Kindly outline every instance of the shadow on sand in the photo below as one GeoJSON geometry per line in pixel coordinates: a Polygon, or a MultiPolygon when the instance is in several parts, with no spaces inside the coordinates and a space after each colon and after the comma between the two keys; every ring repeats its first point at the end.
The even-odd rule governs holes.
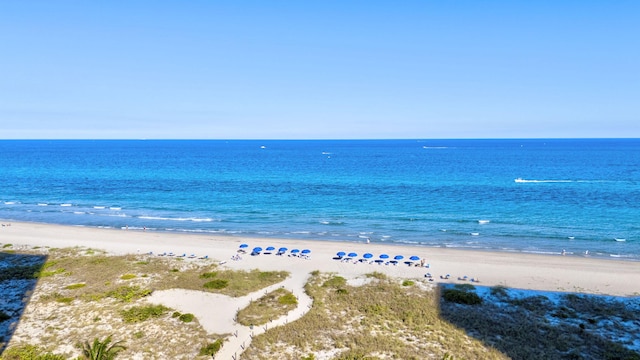
{"type": "Polygon", "coordinates": [[[439,285],[440,301],[440,314],[443,319],[464,330],[471,336],[515,359],[640,359],[640,298],[627,298],[569,293],[549,292],[541,292],[495,287],[489,288],[464,284],[443,284],[439,285]]]}
{"type": "Polygon", "coordinates": [[[35,288],[37,283],[38,275],[42,269],[47,259],[47,255],[22,254],[7,252],[0,252],[0,357],[10,341],[35,288]]]}

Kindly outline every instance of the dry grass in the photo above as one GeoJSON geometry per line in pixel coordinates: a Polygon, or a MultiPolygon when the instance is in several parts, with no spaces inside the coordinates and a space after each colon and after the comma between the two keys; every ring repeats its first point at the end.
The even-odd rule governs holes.
{"type": "Polygon", "coordinates": [[[307,286],[307,291],[314,299],[314,305],[307,315],[296,321],[274,329],[254,338],[252,345],[242,356],[247,359],[299,359],[312,354],[327,354],[324,358],[341,359],[442,359],[447,353],[455,358],[474,359],[503,359],[508,358],[495,350],[487,347],[439,317],[436,292],[421,284],[403,286],[400,280],[388,279],[378,274],[371,274],[372,282],[359,287],[348,286],[340,277],[315,272],[307,286]]]}
{"type": "Polygon", "coordinates": [[[254,325],[262,325],[267,323],[270,321],[286,314],[297,307],[297,301],[295,297],[290,291],[281,288],[273,291],[254,301],[252,301],[250,305],[238,312],[237,317],[237,322],[245,326],[254,325]]]}
{"type": "Polygon", "coordinates": [[[287,272],[235,271],[219,271],[211,260],[170,258],[143,255],[109,256],[100,251],[78,248],[65,249],[50,249],[48,260],[37,273],[38,282],[18,326],[12,336],[9,348],[28,344],[37,345],[46,350],[72,358],[79,354],[78,343],[112,335],[115,341],[122,340],[128,349],[121,354],[121,358],[132,358],[135,353],[145,359],[187,359],[210,358],[198,355],[201,348],[215,341],[223,335],[206,334],[196,319],[186,322],[178,317],[171,317],[172,311],[166,311],[139,321],[125,321],[123,315],[135,313],[149,304],[142,298],[154,290],[178,288],[206,291],[213,291],[233,296],[241,296],[279,282],[288,276],[287,272]],[[203,289],[203,284],[210,280],[200,275],[217,271],[216,278],[228,280],[229,286],[219,290],[203,289]]]}

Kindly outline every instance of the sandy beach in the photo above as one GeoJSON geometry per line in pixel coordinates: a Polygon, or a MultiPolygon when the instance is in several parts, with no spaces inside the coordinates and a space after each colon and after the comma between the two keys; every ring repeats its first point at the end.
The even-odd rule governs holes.
{"type": "MultiPolygon", "coordinates": [[[[281,239],[226,237],[197,234],[187,234],[65,226],[34,223],[5,222],[0,231],[0,245],[11,244],[12,250],[29,249],[34,247],[67,248],[77,247],[103,250],[114,255],[135,254],[151,256],[171,252],[177,257],[183,256],[188,261],[204,261],[217,264],[223,268],[242,270],[286,270],[291,274],[285,281],[245,296],[236,298],[199,291],[176,289],[155,292],[145,301],[162,304],[185,313],[193,313],[208,334],[232,334],[215,359],[236,358],[248,345],[254,336],[266,331],[268,327],[247,327],[235,323],[235,314],[256,298],[279,287],[288,288],[299,300],[297,309],[270,323],[269,328],[284,324],[302,317],[312,306],[312,300],[303,290],[311,272],[317,270],[327,273],[337,273],[354,285],[363,281],[365,274],[380,272],[394,278],[425,280],[428,273],[431,278],[426,284],[451,283],[472,283],[479,286],[502,286],[521,289],[629,296],[640,295],[640,262],[598,259],[587,257],[470,251],[453,249],[404,246],[365,242],[359,243],[281,239]],[[336,260],[336,254],[342,251],[346,253],[355,252],[358,256],[349,261],[336,260]],[[272,245],[277,250],[253,256],[249,254],[254,247],[267,248],[272,245]],[[292,249],[310,250],[309,257],[289,256],[292,249]],[[397,255],[405,257],[396,265],[387,262],[397,255]],[[285,255],[279,256],[275,253],[281,247],[289,248],[285,255]],[[369,261],[358,261],[366,252],[373,255],[369,261]],[[412,256],[421,258],[409,265],[404,262],[412,256]],[[247,254],[238,253],[241,244],[246,244],[247,254]],[[381,254],[387,254],[390,258],[377,262],[381,254]]],[[[16,339],[32,337],[32,330],[18,330],[16,339]]]]}
{"type": "Polygon", "coordinates": [[[10,226],[0,228],[0,242],[4,244],[10,243],[15,246],[84,247],[99,249],[115,254],[169,253],[206,256],[232,269],[286,270],[296,274],[306,274],[315,270],[339,273],[348,278],[376,271],[403,278],[422,278],[428,273],[432,274],[434,281],[458,282],[457,278],[465,276],[479,280],[478,285],[488,286],[501,285],[508,287],[536,290],[577,292],[625,296],[640,295],[640,263],[586,257],[493,252],[392,245],[376,243],[358,243],[280,239],[221,237],[209,235],[149,232],[52,225],[45,224],[12,222],[10,226]],[[247,244],[249,250],[256,246],[265,249],[269,246],[312,250],[308,259],[270,254],[264,254],[257,256],[243,255],[241,261],[232,261],[232,257],[243,243],[247,244]],[[397,265],[383,265],[333,260],[339,251],[358,253],[358,259],[365,253],[372,253],[374,261],[381,254],[387,254],[392,258],[396,255],[403,255],[404,259],[397,265]],[[408,266],[401,262],[414,255],[419,256],[429,268],[408,266]],[[450,273],[450,278],[446,281],[439,277],[450,273]]]}

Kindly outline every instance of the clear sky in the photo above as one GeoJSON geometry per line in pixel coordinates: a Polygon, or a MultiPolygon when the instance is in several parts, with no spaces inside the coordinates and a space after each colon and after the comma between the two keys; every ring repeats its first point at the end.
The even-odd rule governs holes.
{"type": "Polygon", "coordinates": [[[203,1],[123,0],[119,1],[9,0],[0,2],[0,139],[75,138],[299,139],[424,138],[640,137],[640,1],[331,1],[203,1]]]}

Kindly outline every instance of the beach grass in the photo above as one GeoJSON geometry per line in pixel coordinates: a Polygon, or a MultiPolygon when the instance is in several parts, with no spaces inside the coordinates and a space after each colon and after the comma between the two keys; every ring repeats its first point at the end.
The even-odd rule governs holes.
{"type": "MultiPolygon", "coordinates": [[[[277,308],[283,303],[294,303],[293,293],[264,297],[265,288],[287,279],[282,288],[295,293],[300,301],[296,310],[303,317],[287,319],[282,326],[260,326],[242,359],[374,359],[391,358],[414,359],[530,359],[561,354],[560,358],[584,358],[592,352],[603,358],[634,358],[633,345],[637,351],[638,299],[627,298],[635,307],[589,295],[562,293],[562,297],[553,298],[543,293],[517,297],[511,281],[488,279],[495,272],[474,270],[474,275],[479,273],[487,287],[453,280],[429,282],[418,269],[379,265],[338,263],[330,259],[331,245],[316,244],[314,259],[253,257],[219,266],[217,260],[167,257],[136,253],[136,248],[155,247],[154,241],[144,242],[146,236],[155,240],[163,234],[130,233],[138,241],[133,245],[124,242],[112,248],[112,253],[126,254],[122,246],[129,246],[129,255],[110,255],[98,249],[66,246],[66,240],[58,243],[44,236],[54,249],[36,249],[20,243],[12,248],[18,254],[0,254],[2,284],[33,284],[14,296],[23,309],[0,308],[9,319],[0,325],[18,322],[15,333],[0,334],[0,350],[11,339],[9,352],[33,344],[43,352],[61,353],[64,358],[72,358],[78,354],[73,344],[114,334],[114,341],[124,341],[128,350],[121,357],[188,359],[210,358],[212,352],[245,349],[238,344],[231,346],[234,340],[245,341],[250,336],[237,335],[238,324],[207,332],[205,328],[227,315],[229,324],[240,305],[221,308],[228,298],[205,293],[240,296],[255,292],[242,304],[248,304],[250,298],[277,305],[270,318],[292,313],[277,308]],[[201,303],[167,302],[167,309],[152,317],[156,298],[146,296],[158,290],[178,290],[164,293],[202,299],[212,306],[203,313],[201,303]],[[528,348],[535,336],[542,338],[544,351],[528,348]],[[304,282],[306,293],[314,299],[312,304],[301,292],[304,282]],[[546,339],[531,329],[555,335],[546,339]],[[145,320],[125,322],[124,315],[145,320]],[[327,261],[319,260],[323,246],[327,261]],[[585,347],[584,343],[598,344],[598,348],[585,347]]],[[[550,273],[568,274],[575,265],[584,273],[596,269],[604,274],[615,273],[613,280],[626,279],[625,284],[635,284],[635,267],[615,262],[607,272],[608,263],[549,257],[518,257],[517,261],[502,256],[482,254],[473,264],[478,268],[488,261],[486,256],[494,256],[495,264],[512,261],[505,274],[517,273],[519,279],[535,268],[536,280],[533,284],[555,289],[576,286],[583,279],[602,279],[598,277],[569,276],[556,283],[550,273]],[[536,266],[518,267],[523,260],[536,266]],[[538,280],[546,270],[547,280],[538,280]]],[[[450,263],[432,262],[432,271],[460,273],[475,255],[461,252],[433,258],[448,260],[461,256],[450,263]],[[466,265],[458,268],[455,261],[466,265]]],[[[226,239],[215,244],[216,255],[224,257],[235,252],[237,246],[226,239]]],[[[68,233],[103,235],[112,245],[112,232],[67,228],[68,233]]],[[[213,253],[210,238],[193,247],[196,253],[213,253]]],[[[619,294],[623,288],[601,280],[590,289],[606,289],[612,285],[619,294]]],[[[256,306],[250,313],[267,312],[256,306]]]]}
{"type": "Polygon", "coordinates": [[[339,275],[314,272],[305,289],[314,300],[313,306],[303,318],[280,327],[271,329],[265,333],[254,338],[252,345],[242,356],[248,359],[299,359],[314,353],[334,353],[333,359],[355,359],[398,358],[404,359],[443,358],[446,354],[454,358],[477,359],[507,359],[505,355],[467,335],[464,331],[439,317],[437,293],[428,285],[418,282],[411,286],[403,286],[402,280],[391,279],[378,273],[369,274],[370,282],[360,286],[351,286],[339,275]]]}
{"type": "MultiPolygon", "coordinates": [[[[242,296],[286,279],[289,273],[282,271],[271,271],[249,270],[245,271],[219,270],[211,260],[186,261],[175,258],[162,258],[146,255],[107,256],[103,251],[78,248],[55,248],[46,256],[35,256],[42,261],[37,263],[14,260],[33,258],[27,250],[24,255],[0,253],[4,260],[10,259],[16,265],[3,268],[1,280],[37,280],[38,284],[29,301],[29,311],[24,312],[21,322],[30,322],[41,333],[36,342],[15,339],[0,359],[15,353],[38,352],[42,355],[49,354],[49,349],[111,335],[106,329],[113,329],[114,324],[119,324],[114,339],[126,341],[127,350],[121,354],[125,358],[133,354],[141,354],[145,358],[155,358],[196,359],[201,348],[209,354],[222,344],[219,340],[227,336],[223,334],[207,334],[192,314],[180,314],[175,319],[171,315],[171,309],[158,305],[144,303],[144,298],[155,290],[178,288],[221,293],[232,296],[242,296]],[[212,280],[223,280],[229,285],[221,289],[206,289],[203,284],[212,280]]],[[[69,358],[72,353],[62,353],[60,358],[69,358]]],[[[8,321],[13,314],[3,313],[8,321]]]]}
{"type": "Polygon", "coordinates": [[[239,311],[237,315],[237,322],[246,326],[261,325],[266,324],[272,320],[284,315],[296,308],[298,302],[295,296],[290,291],[280,288],[269,293],[250,303],[250,305],[239,311]]]}

